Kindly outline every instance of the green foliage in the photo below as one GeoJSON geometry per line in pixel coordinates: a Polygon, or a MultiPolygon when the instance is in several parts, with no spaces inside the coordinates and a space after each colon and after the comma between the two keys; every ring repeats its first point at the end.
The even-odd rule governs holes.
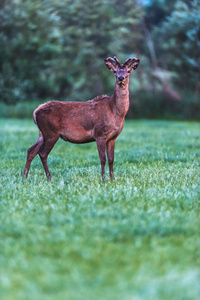
{"type": "Polygon", "coordinates": [[[0,291],[2,300],[19,299],[58,300],[79,299],[148,299],[152,300],[185,299],[199,299],[200,259],[200,221],[199,216],[200,200],[200,158],[199,154],[200,140],[199,123],[156,121],[127,121],[124,130],[117,140],[115,156],[115,181],[111,184],[107,170],[106,184],[101,184],[100,165],[95,144],[74,145],[59,140],[49,157],[49,165],[53,178],[51,183],[47,183],[40,159],[34,158],[28,179],[24,182],[21,176],[25,161],[27,148],[36,141],[38,133],[37,127],[31,121],[17,120],[0,120],[1,131],[0,148],[1,167],[0,172],[0,214],[1,218],[0,231],[0,291]]]}
{"type": "Polygon", "coordinates": [[[19,1],[9,2],[11,1],[5,1],[1,14],[1,39],[2,43],[1,50],[2,51],[1,58],[2,70],[1,81],[2,97],[5,102],[22,101],[28,96],[44,96],[47,89],[51,95],[56,90],[57,80],[59,81],[59,77],[57,73],[55,75],[53,68],[56,63],[56,59],[62,52],[62,47],[59,41],[61,34],[59,30],[59,19],[54,11],[48,4],[49,1],[19,1]]]}
{"type": "Polygon", "coordinates": [[[31,101],[27,102],[23,101],[25,102],[19,102],[15,104],[11,105],[9,105],[0,102],[0,118],[17,118],[21,119],[32,118],[33,114],[33,111],[42,103],[39,101],[31,101]]]}
{"type": "Polygon", "coordinates": [[[200,103],[199,99],[193,92],[189,92],[181,93],[181,101],[175,101],[167,99],[165,95],[164,96],[162,92],[158,93],[143,92],[132,96],[131,100],[132,99],[128,115],[127,117],[136,119],[138,118],[157,119],[180,120],[200,120],[200,103]]]}
{"type": "MultiPolygon", "coordinates": [[[[2,4],[2,8],[0,16],[1,36],[1,52],[0,56],[1,72],[0,82],[1,98],[4,102],[11,103],[23,100],[27,98],[58,97],[70,97],[70,99],[82,100],[83,94],[86,98],[93,97],[102,92],[102,83],[107,91],[111,87],[107,79],[108,76],[103,63],[103,59],[117,52],[123,52],[122,49],[126,48],[127,40],[122,37],[129,34],[127,26],[136,22],[135,15],[138,19],[138,9],[134,10],[135,6],[128,1],[118,4],[118,0],[112,0],[111,2],[96,0],[92,2],[88,0],[83,1],[77,0],[72,2],[68,0],[57,1],[33,1],[29,0],[25,1],[20,0],[18,1],[6,1],[2,4]],[[124,12],[124,16],[120,16],[121,8],[124,12]],[[131,8],[128,12],[125,10],[131,8]]],[[[128,48],[133,52],[133,44],[128,48]]],[[[124,59],[127,55],[120,57],[124,59]]]]}
{"type": "Polygon", "coordinates": [[[176,73],[181,74],[176,80],[180,87],[185,90],[194,89],[199,93],[200,88],[199,84],[200,76],[200,71],[199,67],[200,63],[200,58],[199,54],[200,50],[200,8],[199,1],[190,1],[190,3],[181,1],[177,1],[174,9],[171,14],[164,23],[158,32],[159,36],[162,36],[163,40],[162,50],[165,51],[161,57],[168,66],[170,70],[174,70],[176,73]]]}

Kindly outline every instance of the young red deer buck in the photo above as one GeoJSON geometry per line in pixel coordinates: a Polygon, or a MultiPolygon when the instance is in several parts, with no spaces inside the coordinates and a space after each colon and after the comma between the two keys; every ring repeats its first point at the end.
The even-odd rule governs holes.
{"type": "Polygon", "coordinates": [[[42,104],[34,111],[33,116],[35,122],[39,129],[39,137],[36,143],[28,149],[26,163],[24,171],[24,178],[28,176],[30,165],[34,157],[39,154],[48,180],[52,179],[47,164],[47,157],[57,141],[60,137],[64,140],[69,142],[78,144],[96,141],[101,164],[102,180],[104,182],[106,157],[105,153],[106,151],[109,165],[110,178],[113,180],[113,167],[115,142],[124,127],[124,120],[129,108],[129,74],[138,67],[139,59],[135,58],[129,58],[121,65],[116,57],[105,59],[105,63],[108,69],[114,72],[116,79],[114,93],[111,97],[105,95],[99,96],[86,102],[68,102],[52,101],[42,104]]]}

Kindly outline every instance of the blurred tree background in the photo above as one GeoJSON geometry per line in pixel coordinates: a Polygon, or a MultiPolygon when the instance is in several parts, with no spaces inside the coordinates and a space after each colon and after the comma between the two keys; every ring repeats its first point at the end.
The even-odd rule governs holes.
{"type": "Polygon", "coordinates": [[[176,1],[172,0],[73,0],[1,0],[0,5],[0,93],[1,109],[6,110],[7,105],[18,105],[21,111],[25,112],[24,108],[36,100],[41,103],[51,99],[85,101],[103,93],[112,94],[114,87],[114,78],[104,65],[104,59],[109,56],[117,56],[122,62],[130,56],[135,56],[141,59],[140,66],[131,77],[130,87],[131,95],[131,103],[129,117],[144,118],[163,118],[200,119],[200,0],[194,0],[176,1]]]}

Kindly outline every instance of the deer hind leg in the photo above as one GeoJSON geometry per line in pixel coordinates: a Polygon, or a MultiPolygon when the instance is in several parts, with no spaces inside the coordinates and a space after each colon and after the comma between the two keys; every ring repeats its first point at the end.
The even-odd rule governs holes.
{"type": "Polygon", "coordinates": [[[27,154],[27,158],[24,170],[23,177],[26,178],[27,178],[29,170],[31,163],[34,158],[38,153],[39,152],[41,147],[42,147],[44,141],[43,136],[41,132],[39,132],[39,137],[37,141],[33,146],[28,149],[27,154]]]}
{"type": "Polygon", "coordinates": [[[106,147],[108,160],[109,166],[109,170],[111,181],[113,181],[114,177],[113,178],[114,171],[113,171],[114,155],[115,140],[116,142],[115,138],[114,140],[111,140],[107,142],[106,147]]]}
{"type": "Polygon", "coordinates": [[[42,147],[39,152],[39,155],[43,165],[46,175],[47,178],[50,182],[51,180],[51,176],[50,172],[48,168],[47,161],[48,156],[58,139],[59,137],[60,136],[56,136],[52,137],[51,135],[51,138],[44,139],[44,142],[42,147]]]}
{"type": "Polygon", "coordinates": [[[106,181],[105,180],[105,169],[106,157],[105,153],[106,145],[106,140],[101,138],[100,138],[96,140],[99,156],[100,158],[101,166],[102,182],[106,181]]]}

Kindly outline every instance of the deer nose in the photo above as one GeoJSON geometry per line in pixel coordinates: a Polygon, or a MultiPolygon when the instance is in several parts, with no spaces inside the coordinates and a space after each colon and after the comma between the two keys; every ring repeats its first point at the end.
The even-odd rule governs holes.
{"type": "Polygon", "coordinates": [[[118,79],[119,81],[123,81],[124,79],[124,77],[123,76],[119,76],[118,79]]]}

